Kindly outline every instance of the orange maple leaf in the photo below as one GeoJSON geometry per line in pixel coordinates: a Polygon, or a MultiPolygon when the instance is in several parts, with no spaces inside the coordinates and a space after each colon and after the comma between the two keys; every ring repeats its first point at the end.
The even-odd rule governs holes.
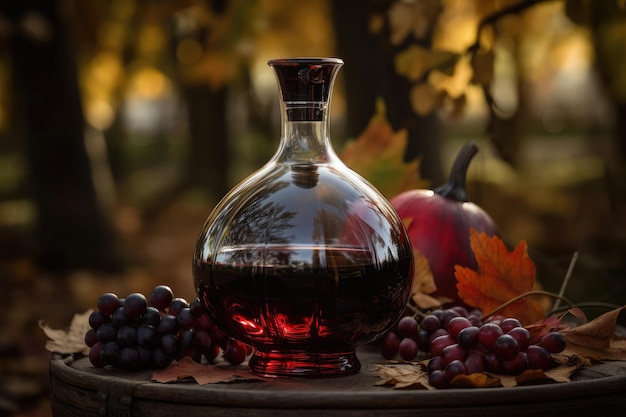
{"type": "MultiPolygon", "coordinates": [[[[496,236],[490,237],[484,233],[479,234],[476,230],[470,229],[470,245],[476,258],[478,267],[476,271],[459,265],[455,265],[455,274],[459,296],[464,302],[487,313],[520,295],[532,290],[536,280],[536,269],[532,259],[528,256],[526,243],[523,239],[512,252],[508,251],[502,240],[496,236]]],[[[542,319],[545,315],[545,309],[539,302],[525,297],[512,303],[500,310],[497,314],[517,318],[523,324],[530,324],[542,319]]]]}

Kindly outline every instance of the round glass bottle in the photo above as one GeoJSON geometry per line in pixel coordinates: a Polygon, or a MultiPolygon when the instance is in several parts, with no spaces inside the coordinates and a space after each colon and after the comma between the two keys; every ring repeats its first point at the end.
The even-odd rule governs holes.
{"type": "Polygon", "coordinates": [[[322,376],[345,375],[359,371],[360,365],[355,350],[359,346],[372,341],[385,332],[402,314],[410,294],[413,270],[412,248],[402,221],[386,199],[370,184],[342,163],[333,150],[329,137],[329,103],[335,77],[344,61],[334,58],[271,59],[268,64],[274,69],[279,84],[281,108],[281,139],[277,152],[267,164],[232,189],[212,211],[198,238],[193,261],[193,277],[199,298],[220,329],[230,336],[254,347],[254,353],[249,362],[250,371],[256,374],[274,376],[322,376]]]}

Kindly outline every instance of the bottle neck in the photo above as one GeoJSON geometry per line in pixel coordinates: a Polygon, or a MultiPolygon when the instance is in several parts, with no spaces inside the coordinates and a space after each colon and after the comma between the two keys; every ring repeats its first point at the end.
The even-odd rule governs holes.
{"type": "Polygon", "coordinates": [[[328,102],[281,102],[281,143],[275,158],[276,163],[289,164],[317,164],[330,162],[335,156],[329,137],[328,102]]]}

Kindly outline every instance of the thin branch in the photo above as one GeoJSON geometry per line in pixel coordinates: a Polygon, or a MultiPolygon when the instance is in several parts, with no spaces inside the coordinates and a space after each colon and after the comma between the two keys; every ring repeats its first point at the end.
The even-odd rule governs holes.
{"type": "MultiPolygon", "coordinates": [[[[572,257],[562,284],[558,294],[563,297],[569,283],[571,277],[579,255],[578,252],[575,252],[572,257]]],[[[560,306],[560,299],[557,299],[552,309],[553,310],[557,310],[560,306]]]]}
{"type": "Polygon", "coordinates": [[[574,308],[574,304],[568,299],[555,293],[539,290],[532,290],[519,295],[502,304],[488,313],[483,315],[481,319],[483,320],[488,317],[491,316],[511,304],[528,296],[537,295],[543,295],[562,300],[565,303],[571,308],[574,308]]]}
{"type": "Polygon", "coordinates": [[[519,13],[538,4],[550,1],[558,1],[556,0],[525,0],[507,7],[487,16],[483,19],[480,22],[477,29],[476,38],[475,42],[467,48],[467,52],[475,53],[480,47],[480,35],[483,29],[487,26],[495,23],[502,18],[508,15],[519,13]]]}

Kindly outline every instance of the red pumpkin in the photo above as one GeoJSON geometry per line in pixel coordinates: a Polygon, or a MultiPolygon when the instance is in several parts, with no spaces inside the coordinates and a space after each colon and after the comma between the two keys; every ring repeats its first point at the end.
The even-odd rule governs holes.
{"type": "Polygon", "coordinates": [[[457,282],[454,273],[455,265],[460,265],[475,269],[476,261],[469,240],[470,227],[491,236],[496,233],[496,226],[490,216],[480,207],[469,200],[465,187],[467,170],[470,162],[479,149],[474,142],[468,142],[461,150],[454,163],[448,183],[434,190],[416,189],[404,192],[392,198],[390,202],[407,225],[407,230],[413,247],[428,259],[437,289],[433,296],[449,299],[448,305],[462,305],[456,286],[457,282]]]}

